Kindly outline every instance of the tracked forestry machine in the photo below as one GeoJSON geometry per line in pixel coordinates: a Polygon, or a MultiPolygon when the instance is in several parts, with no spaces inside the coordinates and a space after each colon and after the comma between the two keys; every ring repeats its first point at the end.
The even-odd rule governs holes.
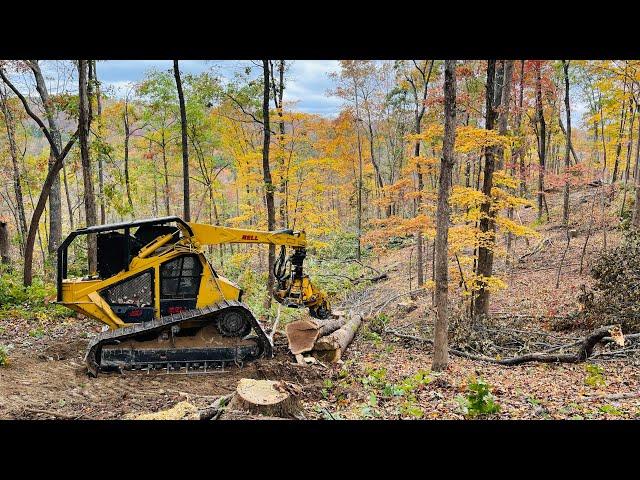
{"type": "Polygon", "coordinates": [[[274,354],[272,341],[246,304],[242,302],[243,289],[216,272],[203,253],[203,247],[228,243],[270,244],[281,247],[274,269],[277,284],[273,292],[274,298],[284,306],[296,308],[306,307],[314,318],[327,318],[330,314],[330,308],[325,294],[314,286],[303,272],[303,264],[306,254],[306,237],[304,231],[283,230],[275,231],[258,231],[187,222],[177,216],[90,227],[72,232],[59,247],[57,270],[57,302],[105,324],[110,328],[91,340],[85,359],[89,372],[95,376],[101,370],[157,369],[199,371],[236,365],[274,354]],[[97,247],[97,272],[81,278],[68,278],[68,248],[77,236],[96,235],[97,247]],[[287,258],[287,247],[293,251],[287,258]]]}

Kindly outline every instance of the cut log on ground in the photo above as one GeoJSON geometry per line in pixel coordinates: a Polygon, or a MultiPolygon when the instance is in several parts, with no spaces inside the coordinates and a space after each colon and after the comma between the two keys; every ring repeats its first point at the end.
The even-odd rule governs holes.
{"type": "Polygon", "coordinates": [[[286,327],[286,333],[289,344],[290,351],[295,355],[311,351],[315,343],[318,338],[329,334],[344,326],[347,321],[347,317],[339,317],[326,320],[308,319],[304,319],[289,323],[286,327]]]}
{"type": "Polygon", "coordinates": [[[259,380],[243,378],[238,384],[235,395],[229,405],[229,409],[234,410],[241,410],[260,415],[288,418],[294,418],[300,415],[300,406],[296,396],[299,392],[299,387],[281,381],[259,380]]]}
{"type": "Polygon", "coordinates": [[[313,352],[316,357],[323,361],[336,362],[341,358],[342,354],[353,339],[362,321],[362,315],[358,314],[352,314],[349,320],[342,327],[330,334],[319,338],[315,343],[313,352]]]}

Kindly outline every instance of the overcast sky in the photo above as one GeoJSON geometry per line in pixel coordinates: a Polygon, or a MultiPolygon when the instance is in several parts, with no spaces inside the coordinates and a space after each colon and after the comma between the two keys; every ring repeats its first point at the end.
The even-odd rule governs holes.
{"type": "MultiPolygon", "coordinates": [[[[328,74],[339,71],[339,60],[295,60],[290,62],[286,78],[285,102],[302,112],[318,114],[334,118],[338,114],[343,103],[341,99],[328,92],[335,87],[328,74]]],[[[130,86],[142,80],[146,72],[152,69],[173,71],[173,60],[108,60],[98,62],[97,66],[99,79],[107,92],[119,96],[123,95],[130,86]]],[[[254,77],[262,75],[261,66],[254,61],[224,60],[180,60],[180,70],[185,73],[198,73],[209,70],[224,78],[233,78],[236,73],[241,72],[247,67],[254,68],[254,77]]],[[[70,62],[42,61],[43,69],[49,83],[50,91],[73,91],[78,83],[73,78],[77,72],[70,62]]],[[[575,127],[584,128],[582,117],[587,111],[578,87],[574,83],[571,90],[572,118],[575,127]]],[[[23,87],[28,95],[36,95],[32,85],[33,80],[27,75],[16,74],[15,79],[19,88],[23,87]]]]}
{"type": "MultiPolygon", "coordinates": [[[[296,108],[300,111],[330,116],[336,116],[343,101],[327,92],[333,87],[329,77],[329,73],[339,70],[339,64],[337,60],[297,60],[292,63],[287,75],[287,81],[285,95],[285,100],[289,102],[296,102],[296,108]]],[[[173,66],[172,60],[111,60],[98,62],[97,68],[100,81],[106,86],[111,86],[116,94],[125,90],[128,84],[142,80],[146,71],[153,68],[161,70],[171,70],[173,66]]],[[[211,69],[225,77],[232,78],[237,71],[241,71],[247,66],[253,65],[248,61],[226,61],[180,60],[180,71],[186,73],[199,73],[211,69]]]]}

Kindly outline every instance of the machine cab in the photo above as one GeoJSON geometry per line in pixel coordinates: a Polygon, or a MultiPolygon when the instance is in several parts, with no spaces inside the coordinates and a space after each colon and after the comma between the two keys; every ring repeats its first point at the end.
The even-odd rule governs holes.
{"type": "Polygon", "coordinates": [[[222,277],[217,276],[202,252],[192,248],[174,248],[183,233],[190,234],[190,226],[177,217],[165,218],[85,228],[71,233],[58,249],[58,302],[86,315],[97,318],[113,328],[146,321],[192,309],[226,298],[240,298],[240,289],[222,277]],[[68,265],[68,247],[78,235],[97,235],[97,273],[80,278],[67,279],[68,265]]]}

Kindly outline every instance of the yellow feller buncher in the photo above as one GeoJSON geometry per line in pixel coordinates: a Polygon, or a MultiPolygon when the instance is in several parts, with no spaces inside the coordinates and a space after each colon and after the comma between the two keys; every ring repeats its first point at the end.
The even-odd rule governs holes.
{"type": "Polygon", "coordinates": [[[175,370],[180,369],[206,371],[274,355],[272,341],[246,304],[242,303],[243,289],[217,273],[203,254],[203,246],[231,243],[272,244],[281,247],[274,269],[277,284],[273,292],[274,298],[284,306],[296,308],[306,307],[314,318],[326,318],[331,314],[326,294],[312,285],[307,274],[303,274],[303,264],[306,254],[306,237],[304,231],[283,230],[275,231],[258,231],[187,222],[178,217],[159,218],[90,227],[73,231],[59,247],[57,269],[57,299],[59,303],[109,326],[109,330],[97,335],[90,343],[85,359],[89,372],[95,376],[100,370],[157,369],[175,370]],[[83,278],[67,278],[68,247],[77,236],[97,235],[97,272],[83,278]],[[287,246],[293,251],[286,257],[287,246]]]}

